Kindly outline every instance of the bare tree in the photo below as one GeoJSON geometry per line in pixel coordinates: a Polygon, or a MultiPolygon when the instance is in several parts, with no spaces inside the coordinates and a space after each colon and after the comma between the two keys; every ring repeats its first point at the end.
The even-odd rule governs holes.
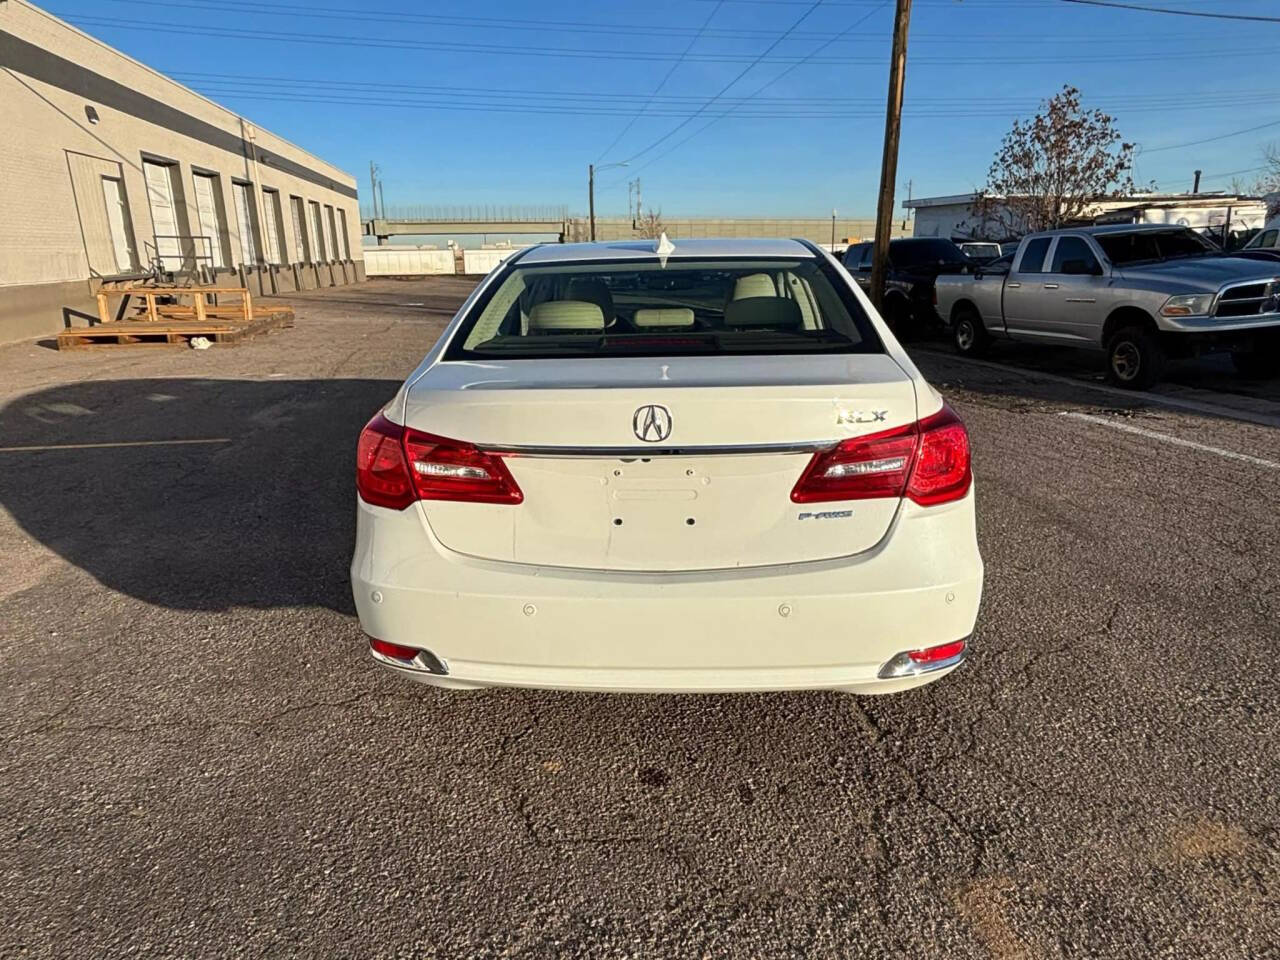
{"type": "Polygon", "coordinates": [[[1280,144],[1272,142],[1263,146],[1261,153],[1264,165],[1264,169],[1258,178],[1253,188],[1253,193],[1260,195],[1277,195],[1268,198],[1268,216],[1274,216],[1280,212],[1280,144]]]}
{"type": "Polygon", "coordinates": [[[660,209],[655,211],[651,209],[643,214],[637,222],[637,229],[641,237],[655,239],[659,237],[666,229],[660,209]]]}
{"type": "Polygon", "coordinates": [[[1094,200],[1135,191],[1130,172],[1135,144],[1124,142],[1115,128],[1114,118],[1097,109],[1083,110],[1079,90],[1069,85],[1042,104],[1039,112],[1029,120],[1018,119],[1003,139],[990,168],[986,185],[973,203],[973,213],[979,229],[986,233],[1005,233],[998,240],[1085,219],[1094,200]]]}

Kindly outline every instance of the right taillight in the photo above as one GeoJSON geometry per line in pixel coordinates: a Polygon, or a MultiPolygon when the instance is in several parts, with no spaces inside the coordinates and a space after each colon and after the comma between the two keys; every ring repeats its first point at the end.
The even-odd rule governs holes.
{"type": "Polygon", "coordinates": [[[958,500],[966,495],[972,483],[971,458],[967,430],[951,408],[945,403],[940,411],[918,422],[920,434],[920,449],[906,489],[906,496],[918,504],[927,506],[958,500]]]}
{"type": "Polygon", "coordinates": [[[847,440],[815,454],[791,493],[791,499],[798,503],[824,502],[906,496],[921,505],[934,505],[960,499],[968,492],[972,479],[967,431],[952,409],[945,404],[939,412],[913,424],[847,440]]]}
{"type": "Polygon", "coordinates": [[[416,499],[403,448],[403,428],[379,413],[365,427],[360,434],[357,450],[356,486],[360,497],[369,504],[398,510],[406,507],[416,499]]]}
{"type": "Polygon", "coordinates": [[[366,426],[360,435],[357,454],[357,489],[362,499],[373,505],[401,510],[417,499],[512,504],[522,503],[523,494],[500,457],[480,450],[472,444],[440,437],[403,427],[378,414],[366,426]]]}

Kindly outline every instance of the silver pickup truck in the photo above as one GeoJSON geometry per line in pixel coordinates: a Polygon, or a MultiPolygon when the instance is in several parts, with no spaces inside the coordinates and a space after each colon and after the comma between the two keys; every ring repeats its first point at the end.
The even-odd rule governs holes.
{"type": "Polygon", "coordinates": [[[1183,226],[1120,225],[1065,229],[1027,235],[1011,255],[959,275],[939,275],[935,288],[936,307],[961,354],[978,354],[995,338],[1080,346],[1105,350],[1109,378],[1120,386],[1145,389],[1161,378],[1168,358],[1229,349],[1238,371],[1247,376],[1270,376],[1280,371],[1280,264],[1228,256],[1183,226]]]}

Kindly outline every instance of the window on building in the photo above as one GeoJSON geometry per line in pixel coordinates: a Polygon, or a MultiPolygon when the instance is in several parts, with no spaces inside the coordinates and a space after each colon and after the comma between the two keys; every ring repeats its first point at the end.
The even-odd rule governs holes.
{"type": "Polygon", "coordinates": [[[254,209],[255,205],[250,191],[251,185],[245,182],[233,181],[233,189],[237,214],[240,262],[245,265],[255,265],[258,261],[258,247],[256,236],[254,209]]]}
{"type": "Polygon", "coordinates": [[[306,263],[311,261],[311,247],[305,226],[305,210],[303,198],[296,196],[291,196],[290,201],[296,253],[299,262],[306,263]]]}
{"type": "Polygon", "coordinates": [[[272,264],[280,264],[285,262],[284,254],[285,246],[281,226],[281,213],[279,191],[268,188],[263,188],[263,199],[264,233],[267,261],[272,264]]]}
{"type": "Polygon", "coordinates": [[[228,267],[229,260],[229,240],[223,203],[220,179],[216,174],[206,174],[197,172],[192,174],[198,221],[198,238],[194,243],[198,260],[205,265],[220,268],[228,267]]]}
{"type": "Polygon", "coordinates": [[[346,214],[344,209],[338,209],[337,213],[339,221],[341,249],[344,259],[351,260],[351,252],[346,214]]]}
{"type": "Polygon", "coordinates": [[[122,274],[132,272],[137,269],[137,255],[133,237],[123,179],[104,176],[101,178],[111,243],[117,272],[122,274]]]}
{"type": "Polygon", "coordinates": [[[325,262],[328,258],[321,223],[321,215],[320,204],[316,201],[308,201],[308,227],[314,254],[313,258],[314,262],[325,262]]]}

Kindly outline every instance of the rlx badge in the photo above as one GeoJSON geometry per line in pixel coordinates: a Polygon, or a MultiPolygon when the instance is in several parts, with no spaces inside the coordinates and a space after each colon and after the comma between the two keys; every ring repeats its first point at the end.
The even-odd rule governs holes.
{"type": "Polygon", "coordinates": [[[859,424],[885,422],[888,414],[888,410],[853,411],[837,409],[837,425],[848,424],[859,424]]]}

